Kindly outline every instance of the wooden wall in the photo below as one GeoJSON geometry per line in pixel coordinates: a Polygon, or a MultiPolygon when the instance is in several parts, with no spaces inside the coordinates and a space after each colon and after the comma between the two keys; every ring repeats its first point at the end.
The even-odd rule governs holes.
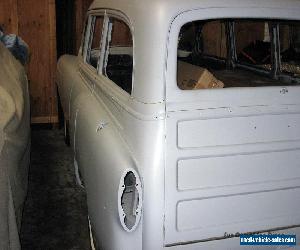
{"type": "Polygon", "coordinates": [[[55,81],[56,59],[55,12],[55,0],[8,0],[0,2],[0,24],[4,29],[6,33],[14,33],[19,35],[29,45],[30,51],[30,61],[28,67],[28,75],[30,92],[31,106],[31,117],[32,123],[58,123],[56,90],[55,81]]]}

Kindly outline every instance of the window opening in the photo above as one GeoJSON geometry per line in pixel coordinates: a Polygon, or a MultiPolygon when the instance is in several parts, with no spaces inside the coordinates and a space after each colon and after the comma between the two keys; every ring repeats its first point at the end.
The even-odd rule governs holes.
{"type": "Polygon", "coordinates": [[[177,84],[179,88],[185,90],[215,88],[246,87],[295,85],[300,83],[299,74],[299,45],[300,41],[299,22],[290,22],[274,20],[234,19],[222,19],[218,20],[194,21],[183,25],[180,31],[178,40],[177,63],[177,84]]]}

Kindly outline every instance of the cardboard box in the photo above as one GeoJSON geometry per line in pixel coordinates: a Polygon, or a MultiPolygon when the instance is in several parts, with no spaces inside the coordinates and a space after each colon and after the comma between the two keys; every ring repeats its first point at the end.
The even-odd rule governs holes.
{"type": "Polygon", "coordinates": [[[203,89],[218,88],[222,88],[224,87],[224,83],[215,78],[211,72],[204,68],[187,63],[186,62],[178,61],[177,68],[177,83],[179,88],[184,90],[203,89]]]}

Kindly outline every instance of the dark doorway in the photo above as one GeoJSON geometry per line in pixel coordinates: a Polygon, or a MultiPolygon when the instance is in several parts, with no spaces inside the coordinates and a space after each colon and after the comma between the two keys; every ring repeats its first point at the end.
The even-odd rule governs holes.
{"type": "Polygon", "coordinates": [[[75,0],[56,0],[56,29],[57,51],[57,56],[58,58],[62,55],[65,54],[75,54],[75,38],[74,25],[75,19],[74,12],[75,14],[74,8],[75,8],[74,4],[75,0]]]}

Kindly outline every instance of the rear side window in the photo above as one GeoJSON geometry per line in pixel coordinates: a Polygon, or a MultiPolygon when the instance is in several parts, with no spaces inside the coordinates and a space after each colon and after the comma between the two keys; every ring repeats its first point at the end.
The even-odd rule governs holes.
{"type": "Polygon", "coordinates": [[[276,20],[232,19],[219,19],[221,20],[194,21],[186,24],[181,28],[178,40],[177,67],[177,84],[180,89],[185,90],[215,88],[244,87],[295,85],[300,84],[300,35],[299,22],[291,22],[276,20]]]}
{"type": "Polygon", "coordinates": [[[109,25],[109,36],[107,50],[104,67],[104,72],[106,76],[124,90],[130,94],[132,90],[132,83],[133,61],[132,51],[133,47],[132,37],[130,29],[127,24],[123,21],[115,18],[110,18],[109,25]]]}
{"type": "Polygon", "coordinates": [[[109,79],[122,89],[131,95],[132,89],[133,57],[133,41],[131,31],[126,22],[121,19],[107,15],[103,16],[90,16],[86,25],[86,38],[84,39],[83,52],[86,63],[97,69],[97,73],[103,75],[109,79]]]}

